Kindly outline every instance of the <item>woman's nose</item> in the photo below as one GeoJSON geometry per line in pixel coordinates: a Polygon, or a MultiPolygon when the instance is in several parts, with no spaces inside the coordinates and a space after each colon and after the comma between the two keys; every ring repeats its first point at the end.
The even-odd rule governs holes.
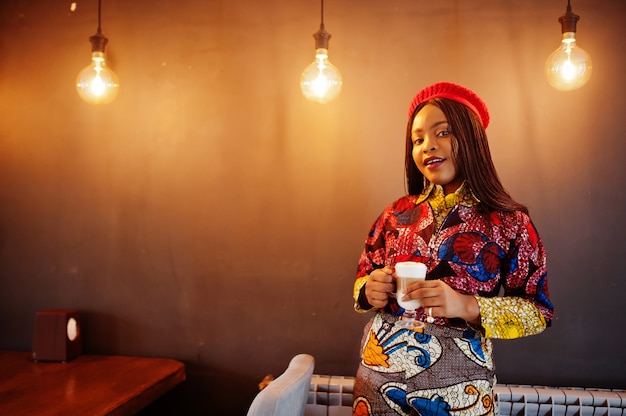
{"type": "Polygon", "coordinates": [[[437,146],[436,140],[434,138],[430,138],[427,134],[424,139],[424,144],[423,148],[425,152],[427,151],[431,151],[436,150],[437,146]]]}

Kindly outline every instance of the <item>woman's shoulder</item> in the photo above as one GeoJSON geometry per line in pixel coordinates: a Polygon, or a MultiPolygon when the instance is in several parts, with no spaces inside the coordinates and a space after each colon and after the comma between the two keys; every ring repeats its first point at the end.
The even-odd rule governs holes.
{"type": "Polygon", "coordinates": [[[516,233],[522,232],[530,227],[530,228],[534,228],[530,215],[522,210],[505,211],[499,210],[501,211],[492,211],[490,214],[490,222],[495,225],[505,229],[512,230],[510,231],[516,230],[516,233]]]}
{"type": "Polygon", "coordinates": [[[462,217],[469,218],[473,217],[491,224],[495,226],[500,226],[508,228],[515,228],[518,226],[524,227],[528,224],[533,224],[529,214],[521,210],[494,210],[486,212],[477,206],[471,207],[459,205],[460,214],[462,217]]]}
{"type": "Polygon", "coordinates": [[[405,212],[414,208],[418,205],[418,196],[412,195],[406,195],[397,199],[387,206],[386,211],[391,212],[396,214],[405,212]]]}
{"type": "Polygon", "coordinates": [[[513,221],[519,223],[525,224],[531,222],[531,218],[530,218],[529,214],[521,210],[515,210],[513,211],[497,211],[500,217],[508,220],[509,221],[513,221]]]}
{"type": "Polygon", "coordinates": [[[427,214],[428,206],[420,203],[417,196],[411,195],[406,195],[399,198],[387,205],[374,223],[373,227],[388,226],[386,225],[394,226],[398,224],[398,222],[404,223],[413,221],[415,219],[427,214]]]}

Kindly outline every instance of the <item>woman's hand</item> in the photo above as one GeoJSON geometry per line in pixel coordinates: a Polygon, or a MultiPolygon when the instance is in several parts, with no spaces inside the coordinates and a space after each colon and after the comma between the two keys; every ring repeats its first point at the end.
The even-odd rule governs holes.
{"type": "Polygon", "coordinates": [[[371,306],[381,309],[387,305],[389,298],[389,293],[395,291],[395,285],[393,275],[393,271],[390,267],[386,266],[384,268],[375,270],[371,273],[365,285],[365,293],[367,300],[371,306]]]}
{"type": "Polygon", "coordinates": [[[426,313],[434,317],[455,318],[460,318],[470,323],[477,324],[480,322],[480,312],[478,304],[474,296],[462,294],[457,292],[444,282],[440,280],[423,280],[412,284],[405,289],[403,300],[417,299],[426,313]]]}

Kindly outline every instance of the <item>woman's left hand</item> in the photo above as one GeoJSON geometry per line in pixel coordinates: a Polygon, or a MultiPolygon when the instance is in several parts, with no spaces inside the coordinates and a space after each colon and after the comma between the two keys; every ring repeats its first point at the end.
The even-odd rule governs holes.
{"type": "Polygon", "coordinates": [[[433,317],[456,318],[460,318],[470,323],[476,324],[480,322],[480,312],[477,300],[471,295],[461,294],[453,289],[441,280],[422,280],[408,286],[405,290],[404,300],[416,299],[420,301],[422,308],[433,317]]]}

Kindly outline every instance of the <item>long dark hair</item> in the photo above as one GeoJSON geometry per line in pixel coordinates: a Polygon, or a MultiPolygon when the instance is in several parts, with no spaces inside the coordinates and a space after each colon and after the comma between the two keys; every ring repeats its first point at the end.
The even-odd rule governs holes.
{"type": "Polygon", "coordinates": [[[496,211],[521,211],[528,213],[527,207],[515,201],[506,190],[501,183],[492,160],[485,130],[476,114],[464,105],[452,100],[441,98],[436,98],[419,104],[409,119],[406,131],[406,141],[405,164],[408,191],[409,195],[418,195],[424,190],[424,178],[414,162],[412,154],[413,145],[412,138],[412,126],[415,115],[427,104],[431,104],[442,110],[449,124],[452,138],[452,151],[461,177],[464,178],[473,193],[480,201],[479,207],[487,212],[496,211]]]}

